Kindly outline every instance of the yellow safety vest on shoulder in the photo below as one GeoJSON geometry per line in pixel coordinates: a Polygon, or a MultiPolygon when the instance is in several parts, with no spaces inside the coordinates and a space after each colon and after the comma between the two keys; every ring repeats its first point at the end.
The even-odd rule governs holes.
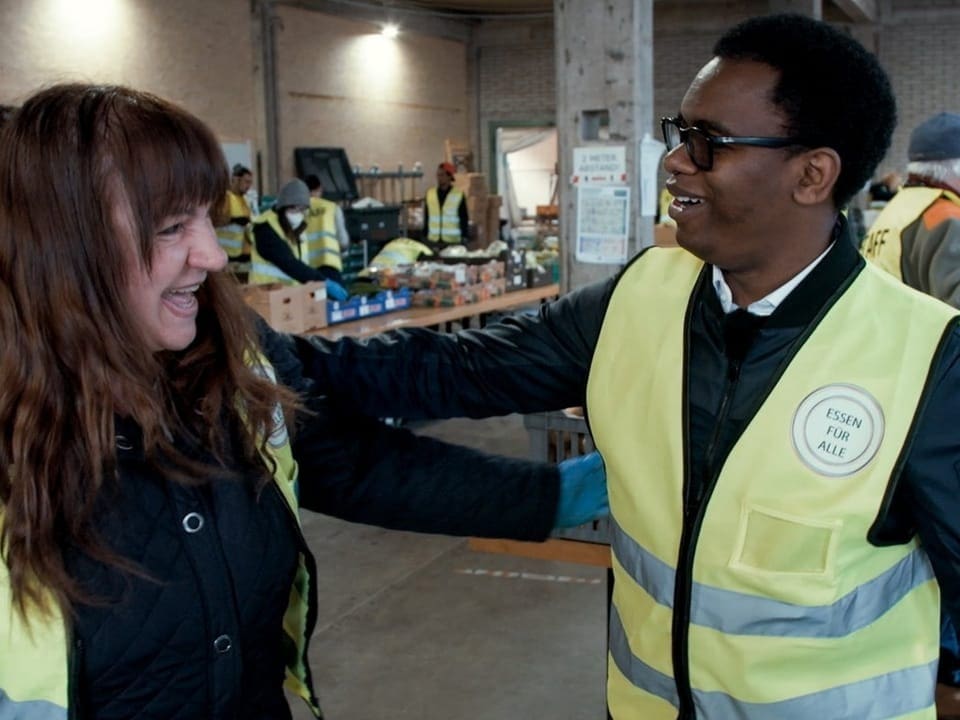
{"type": "Polygon", "coordinates": [[[439,201],[439,196],[436,187],[431,187],[426,194],[426,201],[429,218],[429,224],[427,237],[430,241],[457,244],[461,243],[462,239],[460,227],[459,208],[464,197],[462,192],[454,186],[450,188],[441,207],[439,201]]]}
{"type": "MultiPolygon", "coordinates": [[[[51,600],[52,616],[46,620],[34,619],[27,628],[13,607],[8,569],[5,562],[0,562],[0,653],[0,716],[3,720],[19,718],[26,720],[65,720],[68,716],[69,688],[69,644],[67,627],[55,603],[51,600]]],[[[284,685],[289,691],[305,700],[315,716],[323,717],[311,685],[307,654],[307,646],[312,630],[310,617],[315,616],[316,591],[314,584],[312,559],[298,552],[298,565],[283,622],[283,642],[286,665],[284,685]]],[[[274,416],[275,424],[268,439],[265,459],[269,467],[274,467],[273,478],[298,524],[298,467],[293,455],[282,409],[278,403],[274,416]]],[[[266,359],[261,356],[251,364],[261,374],[276,382],[275,371],[266,359]]],[[[0,506],[0,526],[4,520],[0,506]]]]}
{"type": "Polygon", "coordinates": [[[316,268],[327,266],[342,272],[341,250],[337,234],[336,219],[337,205],[331,201],[321,198],[311,197],[309,210],[306,219],[307,224],[304,233],[304,241],[307,245],[304,260],[310,266],[316,268]]]}
{"type": "Polygon", "coordinates": [[[608,666],[608,703],[613,719],[675,720],[679,701],[672,654],[674,611],[685,621],[687,669],[698,720],[809,720],[813,718],[933,718],[939,638],[939,594],[928,559],[916,542],[877,548],[867,540],[911,430],[939,344],[957,311],[902,284],[868,263],[811,332],[731,450],[690,529],[693,552],[689,566],[677,567],[684,521],[684,477],[685,317],[705,265],[685,250],[652,248],[628,267],[612,295],[589,374],[587,400],[593,438],[605,461],[612,515],[614,587],[608,666]],[[676,585],[690,589],[675,609],[676,585]]]}
{"type": "MultiPolygon", "coordinates": [[[[249,284],[280,283],[286,285],[298,285],[298,281],[288,275],[273,263],[263,258],[258,251],[254,241],[251,251],[251,270],[249,276],[249,284]]],[[[267,224],[277,236],[286,242],[295,256],[305,262],[305,256],[308,250],[304,242],[299,243],[288,236],[281,226],[276,211],[272,209],[257,216],[253,221],[253,225],[267,224]]]]}
{"type": "MultiPolygon", "coordinates": [[[[237,223],[230,223],[215,229],[220,244],[230,259],[250,252],[249,224],[245,226],[237,223]]],[[[251,212],[245,198],[229,190],[226,197],[226,206],[225,211],[228,218],[251,217],[251,212]]]]}
{"type": "Polygon", "coordinates": [[[902,281],[901,261],[902,243],[901,238],[904,230],[918,220],[935,201],[942,197],[960,205],[960,197],[949,191],[937,188],[917,187],[906,187],[899,190],[889,202],[885,205],[869,230],[862,246],[862,255],[902,281]]]}

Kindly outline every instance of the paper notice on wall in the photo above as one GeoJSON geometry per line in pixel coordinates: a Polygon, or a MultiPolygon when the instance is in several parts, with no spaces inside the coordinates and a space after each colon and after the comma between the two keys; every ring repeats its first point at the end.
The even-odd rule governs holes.
{"type": "Polygon", "coordinates": [[[592,146],[573,148],[573,173],[571,177],[571,185],[619,185],[627,183],[626,154],[626,146],[592,146]]]}
{"type": "Polygon", "coordinates": [[[626,186],[579,186],[577,190],[577,222],[576,259],[580,262],[602,264],[624,264],[627,259],[628,240],[630,229],[630,189],[626,186]]]}
{"type": "Polygon", "coordinates": [[[666,148],[665,144],[653,138],[649,133],[645,133],[643,138],[639,145],[640,211],[641,216],[654,217],[658,209],[659,193],[658,174],[661,158],[666,148]]]}

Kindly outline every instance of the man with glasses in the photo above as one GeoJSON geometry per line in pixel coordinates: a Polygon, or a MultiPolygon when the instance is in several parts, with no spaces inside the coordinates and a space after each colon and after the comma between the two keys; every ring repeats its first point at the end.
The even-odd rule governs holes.
{"type": "Polygon", "coordinates": [[[364,342],[290,342],[318,372],[330,372],[329,392],[372,413],[412,416],[483,416],[585,405],[593,437],[606,462],[612,519],[612,561],[615,578],[609,640],[608,706],[616,719],[687,720],[933,717],[939,621],[938,580],[949,612],[960,618],[960,424],[960,337],[954,310],[904,286],[859,257],[839,210],[870,177],[889,144],[896,117],[890,82],[875,58],[845,33],[797,14],[750,19],[725,33],[685,94],[677,117],[664,120],[667,181],[680,249],[649,248],[615,278],[569,293],[538,315],[450,336],[409,329],[364,342]]]}

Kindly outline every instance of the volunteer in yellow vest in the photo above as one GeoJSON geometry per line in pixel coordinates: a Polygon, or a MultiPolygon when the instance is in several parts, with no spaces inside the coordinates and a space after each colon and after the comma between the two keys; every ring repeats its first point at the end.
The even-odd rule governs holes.
{"type": "Polygon", "coordinates": [[[342,208],[334,202],[323,198],[323,187],[319,177],[312,173],[304,179],[310,193],[310,205],[307,215],[307,225],[303,236],[310,250],[306,261],[312,268],[328,267],[337,272],[337,277],[330,276],[342,284],[342,280],[339,276],[343,269],[341,253],[348,250],[350,241],[342,208]]]}
{"type": "Polygon", "coordinates": [[[960,332],[953,309],[902,284],[860,257],[840,209],[862,188],[889,147],[896,116],[891,83],[874,56],[839,28],[800,15],[768,15],[749,19],[724,34],[684,95],[677,116],[661,121],[668,152],[663,161],[680,248],[649,248],[613,278],[578,289],[530,315],[454,335],[407,329],[360,341],[316,342],[311,366],[334,402],[350,398],[358,410],[406,417],[483,416],[585,405],[589,427],[606,464],[610,486],[613,581],[607,692],[610,714],[617,720],[799,720],[847,718],[934,719],[939,636],[939,585],[947,614],[960,618],[960,332]]]}
{"type": "Polygon", "coordinates": [[[252,216],[251,208],[245,196],[252,186],[252,171],[240,164],[235,164],[231,172],[230,185],[219,212],[222,224],[216,228],[219,243],[231,261],[244,262],[249,261],[250,251],[249,226],[252,216]]]}
{"type": "Polygon", "coordinates": [[[469,220],[466,202],[463,192],[453,185],[456,169],[452,163],[444,162],[438,166],[436,174],[437,186],[427,190],[424,206],[424,223],[426,243],[435,251],[452,245],[465,244],[468,238],[469,220]]]}
{"type": "Polygon", "coordinates": [[[318,577],[296,513],[300,505],[356,522],[417,531],[543,540],[553,527],[583,523],[604,513],[606,502],[602,463],[596,454],[556,465],[497,457],[436,441],[334,408],[316,390],[295,338],[274,332],[248,310],[226,266],[208,211],[226,189],[220,145],[203,122],[160,98],[120,86],[56,85],[34,95],[0,132],[0,196],[15,202],[16,213],[0,211],[0,328],[8,358],[0,366],[0,669],[0,718],[34,720],[129,718],[291,718],[283,686],[306,701],[313,716],[322,717],[310,681],[307,648],[317,613],[318,577]],[[56,180],[58,193],[40,193],[56,180]]]}
{"type": "Polygon", "coordinates": [[[912,131],[908,151],[907,183],[885,206],[869,230],[862,247],[865,256],[910,286],[960,308],[960,114],[943,112],[931,117],[912,131]]]}
{"type": "Polygon", "coordinates": [[[253,222],[253,233],[254,239],[249,280],[250,284],[279,283],[290,285],[315,281],[326,282],[328,296],[335,300],[345,300],[349,294],[343,284],[339,270],[328,266],[313,267],[307,262],[322,241],[318,238],[315,243],[308,242],[304,235],[310,203],[309,189],[301,179],[293,179],[284,185],[278,194],[274,207],[260,214],[253,222]]]}

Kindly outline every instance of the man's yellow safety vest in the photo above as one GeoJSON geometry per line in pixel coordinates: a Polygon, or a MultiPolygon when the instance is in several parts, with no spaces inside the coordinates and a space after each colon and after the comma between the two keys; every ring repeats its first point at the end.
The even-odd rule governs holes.
{"type": "Polygon", "coordinates": [[[316,268],[327,266],[342,272],[341,250],[337,234],[336,219],[337,205],[331,201],[321,198],[311,197],[306,219],[307,224],[303,234],[303,239],[307,247],[304,260],[310,266],[316,268]]]}
{"type": "Polygon", "coordinates": [[[427,237],[430,241],[457,244],[462,243],[459,214],[459,208],[464,197],[462,192],[455,187],[450,188],[441,209],[437,188],[433,187],[427,191],[426,201],[429,219],[428,233],[427,237]]]}
{"type": "Polygon", "coordinates": [[[956,312],[942,303],[910,289],[868,263],[807,337],[728,455],[696,518],[685,518],[685,317],[705,264],[684,250],[652,248],[628,267],[613,294],[602,327],[588,381],[587,404],[594,440],[605,461],[610,496],[614,582],[608,665],[608,706],[616,720],[675,720],[679,702],[673,648],[683,657],[698,720],[847,718],[933,718],[939,638],[939,593],[928,559],[916,541],[879,548],[867,540],[908,439],[940,341],[956,312]]]}
{"type": "MultiPolygon", "coordinates": [[[[230,259],[245,254],[250,254],[249,222],[247,226],[232,222],[215,229],[220,244],[230,259]]],[[[228,189],[224,211],[229,219],[241,217],[251,218],[251,210],[244,197],[228,189]]]]}

